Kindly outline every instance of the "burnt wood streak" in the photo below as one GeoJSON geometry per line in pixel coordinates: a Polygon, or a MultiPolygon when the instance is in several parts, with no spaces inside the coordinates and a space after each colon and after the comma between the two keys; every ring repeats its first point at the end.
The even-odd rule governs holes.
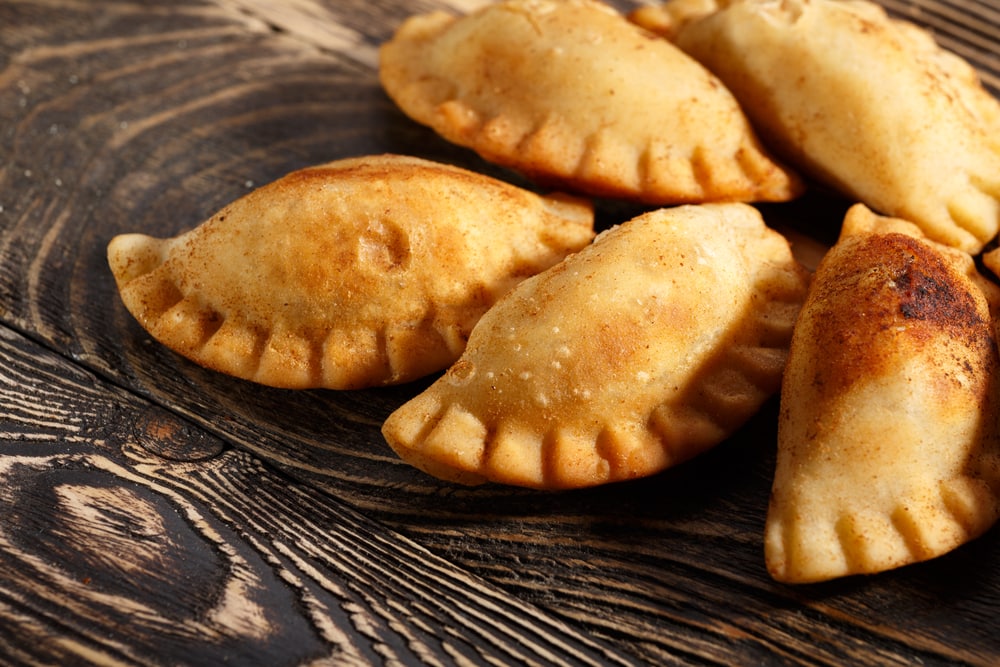
{"type": "MultiPolygon", "coordinates": [[[[877,576],[793,588],[771,582],[763,565],[762,535],[774,457],[776,403],[772,401],[739,435],[695,461],[651,479],[593,490],[553,494],[491,486],[463,488],[436,481],[398,461],[378,434],[382,418],[421,388],[415,385],[358,392],[279,391],[210,373],[155,344],[122,307],[105,261],[107,241],[121,231],[167,236],[189,229],[235,198],[294,169],[346,156],[394,152],[441,160],[525,184],[405,118],[381,92],[376,75],[378,45],[411,13],[435,9],[470,11],[479,0],[119,0],[0,0],[0,663],[31,664],[996,664],[1000,659],[995,617],[1000,607],[1000,535],[997,530],[941,559],[877,576]]],[[[1000,77],[1000,13],[986,0],[885,0],[890,11],[932,27],[941,41],[974,62],[995,95],[1000,77]]],[[[765,207],[777,222],[804,217],[819,223],[810,236],[828,244],[847,202],[818,193],[792,205],[765,207]]],[[[600,225],[623,221],[630,207],[601,201],[600,225]]]]}

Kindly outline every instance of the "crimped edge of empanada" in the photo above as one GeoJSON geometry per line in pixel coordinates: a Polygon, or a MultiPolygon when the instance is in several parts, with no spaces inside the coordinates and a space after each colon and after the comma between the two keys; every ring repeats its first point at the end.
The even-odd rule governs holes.
{"type": "Polygon", "coordinates": [[[252,323],[234,313],[224,313],[203,302],[196,293],[182,294],[169,270],[160,270],[175,239],[158,239],[140,234],[125,234],[114,237],[108,247],[109,264],[119,281],[119,294],[127,309],[153,338],[204,368],[269,386],[292,389],[315,388],[352,389],[407,381],[441,370],[461,354],[469,332],[457,326],[441,326],[431,311],[422,321],[396,323],[382,330],[329,328],[321,333],[252,323]]]}

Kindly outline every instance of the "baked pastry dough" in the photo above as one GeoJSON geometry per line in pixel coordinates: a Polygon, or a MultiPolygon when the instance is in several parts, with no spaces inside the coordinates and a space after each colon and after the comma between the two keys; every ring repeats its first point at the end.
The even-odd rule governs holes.
{"type": "Polygon", "coordinates": [[[506,0],[460,17],[441,12],[412,16],[380,50],[380,77],[384,88],[406,114],[453,142],[473,149],[486,159],[519,171],[543,183],[602,196],[624,197],[655,204],[714,201],[788,200],[801,191],[800,181],[766,155],[734,98],[714,76],[675,47],[630,24],[622,14],[594,0],[506,0]]]}
{"type": "Polygon", "coordinates": [[[321,387],[343,389],[405,382],[448,366],[458,357],[475,322],[496,299],[521,280],[552,265],[593,240],[593,211],[589,202],[559,196],[545,197],[459,168],[403,156],[389,155],[347,159],[296,171],[231,203],[197,228],[170,240],[129,233],[112,239],[107,256],[126,307],[153,336],[168,347],[206,367],[260,383],[287,388],[321,387]]]}
{"type": "Polygon", "coordinates": [[[709,204],[651,211],[599,235],[594,244],[512,290],[479,320],[462,358],[431,386],[395,411],[382,426],[385,439],[403,459],[434,476],[470,485],[490,481],[544,489],[583,487],[650,475],[694,456],[730,436],[778,388],[794,321],[806,293],[807,273],[794,261],[785,238],[765,226],[757,210],[744,204],[709,204]]]}
{"type": "Polygon", "coordinates": [[[809,296],[796,325],[783,384],[779,422],[777,462],[766,525],[765,552],[767,568],[776,580],[799,583],[881,571],[939,556],[986,531],[1000,516],[1000,436],[998,432],[998,353],[991,311],[999,302],[997,288],[979,275],[969,254],[930,241],[910,222],[878,216],[859,204],[846,215],[841,238],[817,269],[809,296]]]}
{"type": "Polygon", "coordinates": [[[677,0],[657,9],[646,8],[631,17],[673,38],[676,44],[719,76],[738,99],[767,145],[796,167],[879,212],[913,221],[931,238],[975,254],[1000,230],[1000,103],[983,88],[970,64],[939,48],[928,33],[910,23],[888,18],[884,10],[874,3],[851,0],[736,0],[718,2],[716,12],[697,0],[677,0]]]}

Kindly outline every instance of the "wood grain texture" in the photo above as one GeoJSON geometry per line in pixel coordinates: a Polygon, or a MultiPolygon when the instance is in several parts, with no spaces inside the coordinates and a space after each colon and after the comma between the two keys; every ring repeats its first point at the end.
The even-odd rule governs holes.
{"type": "MultiPolygon", "coordinates": [[[[192,0],[170,1],[5,0],[0,3],[0,649],[0,661],[29,664],[379,663],[690,664],[996,664],[1000,654],[993,618],[1000,607],[997,531],[943,558],[875,577],[804,587],[778,586],[763,567],[762,534],[774,458],[776,404],[772,402],[738,436],[701,458],[650,480],[556,495],[491,486],[467,489],[438,482],[399,462],[379,436],[380,421],[422,385],[354,392],[290,392],[252,385],[200,369],[152,342],[119,302],[105,259],[107,240],[126,230],[166,237],[192,227],[234,198],[293,169],[340,157],[393,151],[446,161],[525,184],[406,119],[381,92],[375,73],[377,46],[411,13],[437,7],[466,12],[478,0],[294,0],[192,0]]],[[[942,42],[969,58],[997,92],[997,8],[978,0],[885,0],[889,10],[931,26],[942,42]]],[[[796,204],[763,207],[773,223],[809,218],[811,236],[830,243],[846,203],[818,193],[796,204]]],[[[601,226],[628,219],[630,206],[600,201],[601,226]]]]}
{"type": "Polygon", "coordinates": [[[163,661],[175,664],[294,664],[330,658],[338,663],[415,662],[434,657],[471,661],[562,662],[566,664],[633,664],[629,654],[589,637],[540,608],[529,605],[309,487],[294,485],[255,457],[229,447],[129,393],[105,383],[71,363],[5,329],[0,329],[0,400],[4,406],[0,437],[0,603],[5,627],[19,630],[0,638],[0,649],[7,658],[65,664],[70,657],[124,664],[163,661]],[[165,457],[158,445],[164,439],[191,445],[178,456],[165,457]]]}

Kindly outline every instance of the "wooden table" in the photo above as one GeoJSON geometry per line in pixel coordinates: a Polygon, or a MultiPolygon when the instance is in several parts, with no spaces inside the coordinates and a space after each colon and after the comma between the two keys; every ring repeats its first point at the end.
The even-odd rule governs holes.
{"type": "MultiPolygon", "coordinates": [[[[478,0],[116,0],[0,0],[0,662],[18,664],[437,664],[510,663],[533,664],[999,663],[1000,534],[997,530],[941,559],[880,575],[796,588],[772,582],[763,567],[762,533],[774,457],[776,403],[772,401],[738,436],[697,460],[649,480],[559,495],[498,487],[462,488],[436,481],[399,462],[378,434],[381,420],[420,386],[352,392],[276,390],[217,375],[184,361],[152,340],[123,309],[105,262],[110,237],[131,230],[167,237],[198,224],[225,203],[296,168],[350,155],[405,152],[500,175],[499,171],[405,118],[381,91],[376,78],[377,48],[408,14],[439,7],[468,11],[478,0]]],[[[890,10],[935,28],[941,41],[974,62],[994,93],[1000,81],[1000,13],[994,0],[887,0],[890,10]]],[[[843,202],[814,197],[770,213],[836,220],[843,202]]],[[[601,204],[600,224],[617,223],[618,207],[601,204]]],[[[827,242],[835,231],[817,222],[816,236],[827,242]]]]}

